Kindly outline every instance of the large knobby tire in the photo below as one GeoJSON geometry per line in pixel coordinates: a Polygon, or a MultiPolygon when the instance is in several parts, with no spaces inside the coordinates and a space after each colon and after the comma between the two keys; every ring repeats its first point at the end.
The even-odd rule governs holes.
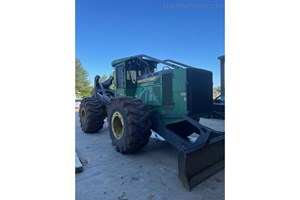
{"type": "Polygon", "coordinates": [[[106,115],[104,107],[101,101],[96,98],[91,97],[87,97],[82,100],[80,106],[79,114],[81,127],[83,132],[88,133],[95,133],[99,131],[103,126],[106,115]]]}
{"type": "Polygon", "coordinates": [[[186,121],[181,121],[183,122],[180,122],[168,125],[167,126],[170,130],[174,132],[178,135],[185,138],[194,133],[198,133],[199,135],[199,130],[193,126],[193,125],[186,121]]]}
{"type": "Polygon", "coordinates": [[[112,103],[108,112],[108,117],[110,136],[112,140],[112,145],[114,145],[116,150],[122,153],[134,153],[138,151],[148,144],[151,133],[150,127],[151,127],[150,113],[146,109],[145,105],[143,105],[141,99],[136,99],[132,97],[121,97],[114,100],[112,103]]]}

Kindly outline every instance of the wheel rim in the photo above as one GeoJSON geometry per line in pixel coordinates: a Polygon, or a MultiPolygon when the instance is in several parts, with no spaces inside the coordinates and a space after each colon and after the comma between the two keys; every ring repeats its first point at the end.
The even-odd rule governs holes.
{"type": "Polygon", "coordinates": [[[81,113],[81,121],[84,122],[85,122],[86,118],[86,115],[85,110],[82,110],[81,113]]]}
{"type": "Polygon", "coordinates": [[[119,139],[123,136],[124,128],[124,123],[122,115],[118,112],[115,112],[112,117],[112,121],[111,122],[112,126],[112,130],[114,135],[117,139],[119,139]]]}

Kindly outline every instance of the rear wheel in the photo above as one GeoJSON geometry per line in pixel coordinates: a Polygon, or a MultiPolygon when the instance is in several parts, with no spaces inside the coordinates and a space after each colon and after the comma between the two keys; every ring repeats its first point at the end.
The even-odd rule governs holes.
{"type": "Polygon", "coordinates": [[[96,98],[90,97],[88,97],[83,99],[80,105],[79,115],[80,119],[80,122],[82,130],[86,133],[95,133],[99,131],[103,126],[106,115],[103,104],[102,105],[101,101],[96,98]]]}
{"type": "Polygon", "coordinates": [[[136,99],[132,97],[121,97],[114,100],[111,105],[108,113],[108,117],[110,136],[112,140],[112,145],[114,145],[117,151],[119,151],[122,153],[132,153],[136,152],[141,149],[148,144],[151,133],[150,126],[151,128],[150,114],[142,103],[141,99],[136,99]]]}

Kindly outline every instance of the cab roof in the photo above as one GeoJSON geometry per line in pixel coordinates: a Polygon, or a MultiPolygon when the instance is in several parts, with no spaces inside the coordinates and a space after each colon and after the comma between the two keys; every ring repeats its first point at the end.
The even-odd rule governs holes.
{"type": "Polygon", "coordinates": [[[117,59],[112,62],[112,66],[114,67],[121,66],[119,65],[124,66],[126,62],[126,61],[140,59],[147,61],[154,62],[154,63],[158,63],[160,62],[156,59],[150,59],[152,58],[147,56],[140,54],[142,55],[137,55],[123,58],[117,59]]]}
{"type": "Polygon", "coordinates": [[[132,56],[119,59],[114,60],[112,63],[112,65],[113,67],[124,66],[126,65],[126,62],[131,60],[135,62],[138,62],[139,60],[143,62],[144,61],[149,64],[151,63],[156,64],[160,63],[176,69],[177,68],[196,68],[170,59],[162,60],[146,55],[142,54],[134,56],[133,56],[132,56]]]}

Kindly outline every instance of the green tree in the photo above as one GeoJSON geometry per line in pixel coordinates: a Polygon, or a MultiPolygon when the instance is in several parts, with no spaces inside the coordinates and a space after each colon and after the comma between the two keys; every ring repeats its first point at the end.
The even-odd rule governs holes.
{"type": "Polygon", "coordinates": [[[101,76],[100,81],[101,83],[107,80],[107,76],[106,75],[102,75],[104,76],[101,76]]]}
{"type": "Polygon", "coordinates": [[[90,86],[90,82],[88,79],[88,73],[83,67],[79,59],[76,58],[75,69],[75,92],[76,96],[80,96],[81,97],[86,96],[90,96],[90,94],[92,87],[90,86]]]}
{"type": "Polygon", "coordinates": [[[115,83],[116,77],[115,76],[115,72],[112,72],[110,75],[110,77],[114,77],[114,81],[113,81],[111,86],[109,88],[113,90],[115,90],[116,86],[115,83]]]}
{"type": "Polygon", "coordinates": [[[219,86],[215,87],[212,89],[216,92],[220,93],[221,91],[221,87],[219,86]]]}
{"type": "Polygon", "coordinates": [[[213,89],[213,99],[214,99],[220,95],[221,93],[221,87],[219,86],[215,87],[213,89]]]}

